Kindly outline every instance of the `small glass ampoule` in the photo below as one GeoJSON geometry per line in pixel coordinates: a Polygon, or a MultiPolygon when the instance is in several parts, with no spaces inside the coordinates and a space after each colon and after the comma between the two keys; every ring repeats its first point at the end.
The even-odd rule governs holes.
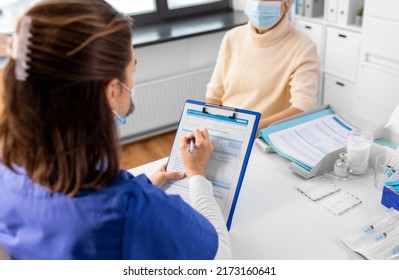
{"type": "Polygon", "coordinates": [[[349,166],[347,158],[347,154],[344,152],[339,154],[339,158],[336,161],[334,167],[334,174],[336,179],[341,180],[347,180],[349,177],[349,166]]]}

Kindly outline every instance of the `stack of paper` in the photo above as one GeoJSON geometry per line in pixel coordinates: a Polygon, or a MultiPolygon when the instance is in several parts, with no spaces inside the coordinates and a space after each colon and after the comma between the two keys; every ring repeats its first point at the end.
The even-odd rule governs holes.
{"type": "Polygon", "coordinates": [[[285,157],[297,163],[307,170],[310,170],[328,154],[342,148],[346,147],[348,134],[353,128],[338,116],[334,112],[331,108],[278,123],[267,128],[260,130],[260,134],[264,140],[280,154],[285,157]]]}

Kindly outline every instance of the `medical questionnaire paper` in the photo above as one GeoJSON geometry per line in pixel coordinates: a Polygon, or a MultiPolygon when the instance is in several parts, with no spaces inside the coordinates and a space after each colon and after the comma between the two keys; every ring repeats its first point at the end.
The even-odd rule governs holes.
{"type": "MultiPolygon", "coordinates": [[[[248,119],[239,117],[231,118],[204,113],[200,108],[190,107],[192,108],[186,108],[182,115],[178,131],[177,130],[176,139],[180,139],[190,133],[197,128],[201,129],[206,128],[209,133],[211,142],[214,148],[209,162],[205,172],[207,179],[212,182],[214,189],[214,196],[222,211],[224,217],[227,222],[235,196],[238,183],[241,178],[241,173],[245,160],[247,150],[251,148],[254,136],[255,115],[248,115],[248,119]]],[[[189,182],[188,177],[180,180],[170,181],[164,187],[168,194],[178,194],[187,202],[189,202],[189,182]]],[[[179,150],[180,141],[175,141],[168,163],[167,170],[184,171],[183,162],[179,150]]]]}

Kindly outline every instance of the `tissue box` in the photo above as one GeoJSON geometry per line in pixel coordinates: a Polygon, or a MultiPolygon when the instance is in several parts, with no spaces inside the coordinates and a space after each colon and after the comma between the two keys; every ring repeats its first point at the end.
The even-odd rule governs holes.
{"type": "Polygon", "coordinates": [[[382,196],[381,203],[388,208],[394,207],[393,208],[399,211],[399,193],[397,193],[390,189],[389,187],[385,186],[384,185],[382,196]]]}

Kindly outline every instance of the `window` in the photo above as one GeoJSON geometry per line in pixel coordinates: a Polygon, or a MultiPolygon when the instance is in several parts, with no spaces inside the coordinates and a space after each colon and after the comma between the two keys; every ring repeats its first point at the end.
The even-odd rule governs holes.
{"type": "Polygon", "coordinates": [[[174,10],[172,9],[177,9],[187,7],[198,5],[213,3],[218,2],[222,2],[219,0],[167,0],[168,6],[169,9],[174,10]]]}
{"type": "Polygon", "coordinates": [[[136,24],[142,25],[147,23],[160,22],[169,19],[178,17],[189,16],[196,14],[208,12],[212,12],[231,9],[230,4],[230,0],[105,0],[117,9],[127,15],[133,15],[136,24]]]}
{"type": "Polygon", "coordinates": [[[126,14],[133,15],[149,13],[155,12],[156,10],[156,5],[155,0],[105,0],[110,4],[116,9],[126,14]]]}
{"type": "MultiPolygon", "coordinates": [[[[136,24],[141,25],[148,23],[158,22],[177,17],[190,16],[201,13],[227,10],[231,9],[230,4],[230,0],[105,0],[116,9],[127,15],[133,15],[136,24]]],[[[17,19],[29,6],[36,3],[41,0],[0,0],[0,33],[9,34],[14,30],[14,26],[17,19]]]]}

